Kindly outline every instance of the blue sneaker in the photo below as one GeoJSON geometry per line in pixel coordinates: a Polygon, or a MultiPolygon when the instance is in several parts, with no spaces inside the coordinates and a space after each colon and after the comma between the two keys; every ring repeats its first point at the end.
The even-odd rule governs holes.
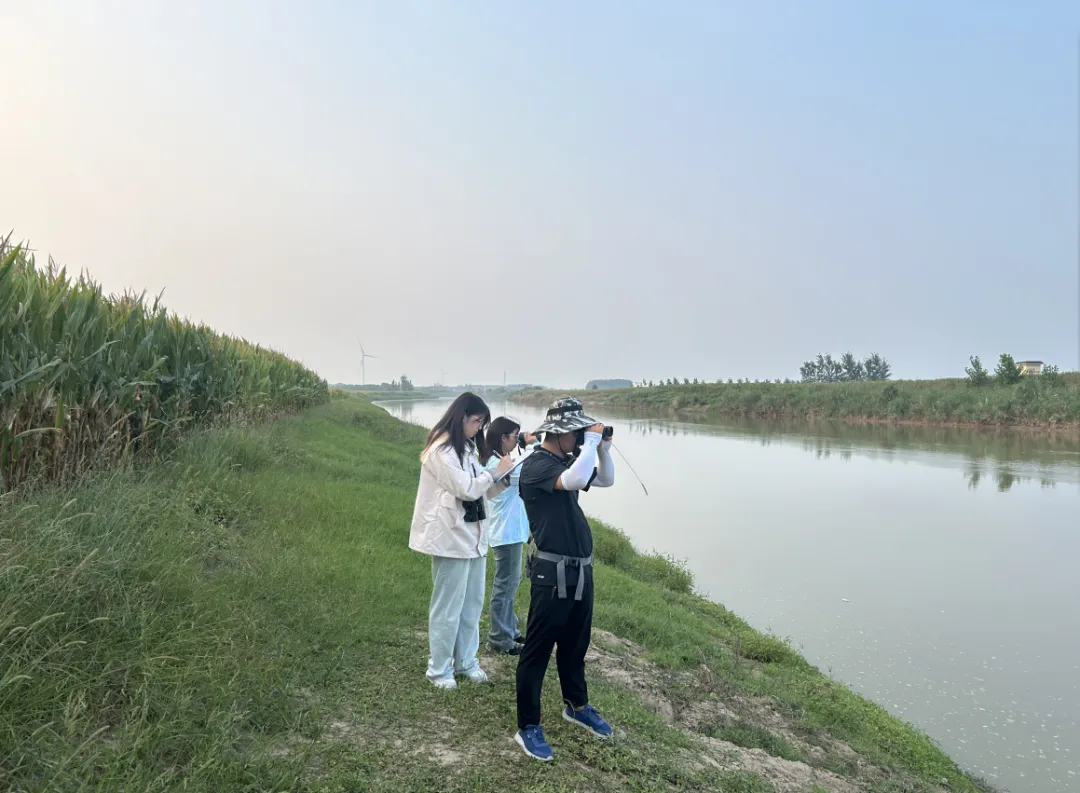
{"type": "Polygon", "coordinates": [[[524,750],[527,755],[536,759],[546,762],[551,761],[553,757],[553,752],[544,735],[542,727],[535,725],[518,731],[515,736],[515,740],[524,750]]]}
{"type": "Polygon", "coordinates": [[[609,724],[604,720],[592,706],[587,704],[583,709],[577,710],[568,704],[562,714],[564,719],[568,722],[583,727],[599,738],[606,739],[612,737],[613,731],[609,724]]]}

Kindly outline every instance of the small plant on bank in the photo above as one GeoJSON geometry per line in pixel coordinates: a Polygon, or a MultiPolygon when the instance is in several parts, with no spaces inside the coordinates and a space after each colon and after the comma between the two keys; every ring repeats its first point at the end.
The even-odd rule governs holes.
{"type": "Polygon", "coordinates": [[[1018,383],[1022,377],[1022,371],[1011,356],[1006,353],[1001,353],[995,372],[995,376],[1000,384],[1005,385],[1012,385],[1018,383]]]}
{"type": "Polygon", "coordinates": [[[990,379],[989,374],[985,368],[981,363],[979,356],[972,356],[970,359],[970,366],[966,367],[965,371],[968,377],[968,384],[974,387],[981,387],[987,385],[990,379]]]}

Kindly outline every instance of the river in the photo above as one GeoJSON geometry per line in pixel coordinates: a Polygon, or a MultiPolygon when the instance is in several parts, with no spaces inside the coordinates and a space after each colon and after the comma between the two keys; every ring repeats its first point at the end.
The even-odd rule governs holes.
{"type": "MultiPolygon", "coordinates": [[[[1080,785],[1080,442],[1032,434],[918,427],[785,424],[627,417],[597,411],[597,418],[616,427],[614,441],[649,489],[647,495],[616,453],[617,486],[583,495],[585,512],[625,531],[641,551],[655,550],[687,561],[701,594],[725,605],[760,630],[788,637],[812,664],[925,731],[968,770],[1013,793],[1075,793],[1080,785]]],[[[430,428],[449,401],[381,403],[392,415],[430,428]]],[[[492,401],[493,416],[506,414],[532,429],[542,420],[543,410],[492,401]]]]}

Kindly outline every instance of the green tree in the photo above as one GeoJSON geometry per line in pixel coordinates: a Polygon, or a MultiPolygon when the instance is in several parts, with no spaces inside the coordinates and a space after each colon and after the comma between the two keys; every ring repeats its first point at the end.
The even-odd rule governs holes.
{"type": "Polygon", "coordinates": [[[830,353],[823,356],[819,354],[817,360],[817,371],[821,382],[833,383],[841,380],[843,371],[841,364],[833,359],[830,353]]]}
{"type": "Polygon", "coordinates": [[[831,354],[818,354],[816,358],[804,362],[800,368],[801,382],[808,383],[855,382],[865,380],[887,380],[892,372],[888,362],[875,352],[863,361],[857,360],[852,353],[848,352],[836,361],[831,354]]]}
{"type": "Polygon", "coordinates": [[[865,380],[866,374],[864,364],[856,359],[850,351],[843,354],[840,361],[840,364],[843,371],[842,377],[845,382],[855,382],[865,380]]]}
{"type": "Polygon", "coordinates": [[[1019,382],[1022,376],[1021,370],[1012,357],[1012,356],[1006,353],[1002,353],[999,358],[999,362],[995,370],[995,376],[1000,384],[1007,385],[1012,385],[1019,382]]]}
{"type": "Polygon", "coordinates": [[[889,363],[877,353],[873,353],[864,360],[863,365],[867,380],[876,381],[888,380],[891,375],[891,367],[889,363]]]}
{"type": "Polygon", "coordinates": [[[983,366],[978,356],[970,356],[970,366],[965,368],[968,378],[969,385],[976,387],[980,387],[986,385],[989,381],[989,375],[987,371],[983,366]]]}

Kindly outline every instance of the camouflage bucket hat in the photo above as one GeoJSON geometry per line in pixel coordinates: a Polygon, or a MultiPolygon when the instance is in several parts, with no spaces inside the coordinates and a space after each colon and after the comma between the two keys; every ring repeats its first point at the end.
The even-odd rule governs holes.
{"type": "Polygon", "coordinates": [[[547,412],[545,420],[533,433],[538,435],[542,433],[561,434],[566,434],[592,426],[599,422],[584,413],[582,403],[574,398],[562,398],[554,402],[547,412]]]}

